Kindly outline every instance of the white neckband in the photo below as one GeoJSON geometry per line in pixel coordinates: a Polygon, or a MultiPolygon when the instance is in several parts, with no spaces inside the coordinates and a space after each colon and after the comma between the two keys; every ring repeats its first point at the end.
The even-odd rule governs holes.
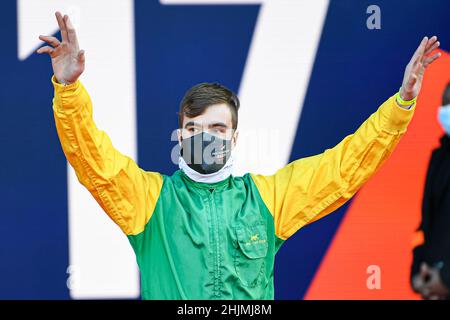
{"type": "Polygon", "coordinates": [[[213,173],[207,174],[202,174],[196,171],[189,167],[181,155],[179,158],[179,168],[191,179],[197,182],[206,183],[213,183],[218,182],[224,180],[229,177],[232,173],[233,167],[233,155],[231,154],[229,158],[223,167],[218,171],[213,173]]]}

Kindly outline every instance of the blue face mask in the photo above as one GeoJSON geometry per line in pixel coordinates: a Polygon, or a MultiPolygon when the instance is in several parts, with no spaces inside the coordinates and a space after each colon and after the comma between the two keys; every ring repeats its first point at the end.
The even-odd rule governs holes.
{"type": "Polygon", "coordinates": [[[438,112],[438,118],[439,122],[446,133],[446,134],[450,136],[450,104],[448,105],[446,105],[439,107],[438,112]]]}

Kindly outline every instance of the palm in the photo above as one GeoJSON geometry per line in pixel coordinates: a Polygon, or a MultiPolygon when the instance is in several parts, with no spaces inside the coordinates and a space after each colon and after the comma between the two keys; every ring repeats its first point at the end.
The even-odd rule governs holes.
{"type": "Polygon", "coordinates": [[[52,65],[55,76],[58,79],[64,79],[70,82],[74,82],[81,74],[83,70],[83,66],[78,59],[78,50],[71,50],[71,48],[59,46],[59,47],[55,49],[55,53],[52,57],[52,65]]]}
{"type": "Polygon", "coordinates": [[[437,41],[437,37],[433,35],[433,37],[429,39],[426,37],[424,38],[414,54],[411,60],[406,67],[404,77],[400,94],[402,99],[407,100],[411,100],[416,97],[417,97],[421,89],[424,74],[427,67],[435,60],[440,57],[441,53],[436,53],[432,56],[428,56],[432,51],[439,47],[440,43],[437,41]]]}
{"type": "Polygon", "coordinates": [[[84,70],[84,51],[79,49],[79,47],[75,30],[72,25],[68,16],[62,17],[60,13],[56,11],[56,16],[60,30],[62,39],[61,43],[56,37],[44,36],[38,37],[52,46],[46,46],[38,49],[37,53],[48,53],[51,57],[52,65],[54,74],[58,82],[67,84],[75,82],[84,70]]]}

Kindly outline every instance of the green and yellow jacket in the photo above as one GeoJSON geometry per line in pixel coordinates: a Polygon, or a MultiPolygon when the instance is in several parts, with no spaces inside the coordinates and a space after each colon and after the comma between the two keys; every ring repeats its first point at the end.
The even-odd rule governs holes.
{"type": "Polygon", "coordinates": [[[385,102],[352,134],[347,136],[337,145],[320,154],[293,161],[270,176],[249,173],[241,177],[232,176],[222,181],[210,184],[194,182],[179,169],[171,176],[141,169],[134,161],[114,148],[107,134],[96,127],[90,97],[80,81],[66,86],[57,83],[53,76],[52,81],[55,89],[53,108],[57,131],[64,153],[81,183],[86,187],[103,209],[125,234],[135,252],[141,275],[141,294],[143,299],[274,299],[274,258],[281,245],[300,228],[327,215],[347,202],[390,155],[406,131],[415,109],[403,109],[396,104],[394,95],[385,102]]]}

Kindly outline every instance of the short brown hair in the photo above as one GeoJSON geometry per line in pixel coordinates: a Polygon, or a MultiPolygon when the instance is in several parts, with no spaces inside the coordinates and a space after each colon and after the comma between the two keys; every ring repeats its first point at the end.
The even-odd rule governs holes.
{"type": "Polygon", "coordinates": [[[238,112],[240,104],[239,100],[236,94],[225,86],[218,83],[209,83],[205,82],[196,85],[189,89],[184,96],[180,104],[180,108],[178,113],[179,119],[179,127],[182,128],[183,118],[185,115],[191,118],[203,114],[208,107],[212,105],[224,103],[229,105],[232,116],[232,123],[233,129],[237,129],[238,119],[238,112]]]}

